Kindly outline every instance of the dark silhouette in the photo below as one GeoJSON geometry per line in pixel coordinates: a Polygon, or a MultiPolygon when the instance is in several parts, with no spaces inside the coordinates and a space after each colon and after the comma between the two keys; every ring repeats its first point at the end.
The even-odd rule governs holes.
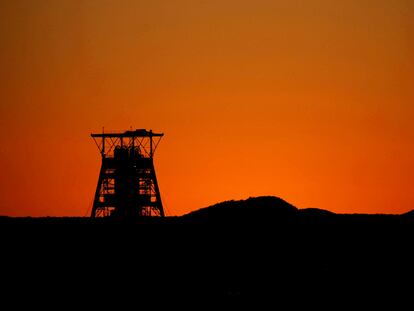
{"type": "Polygon", "coordinates": [[[192,212],[184,216],[185,219],[208,221],[209,222],[224,222],[227,224],[233,224],[239,222],[250,222],[254,220],[259,221],[281,221],[293,216],[296,214],[297,208],[283,200],[277,197],[265,196],[264,197],[250,198],[246,200],[236,201],[233,200],[224,202],[192,212]]]}
{"type": "Polygon", "coordinates": [[[102,162],[97,186],[92,210],[91,217],[104,217],[108,216],[121,218],[143,216],[159,216],[164,217],[164,213],[153,161],[153,156],[156,148],[163,134],[152,133],[152,130],[139,129],[134,131],[127,131],[123,133],[111,133],[91,134],[102,156],[102,162]]]}
{"type": "Polygon", "coordinates": [[[400,215],[337,214],[317,209],[299,209],[281,199],[273,197],[260,197],[239,201],[228,201],[178,217],[98,218],[0,218],[0,235],[2,239],[2,280],[7,290],[21,294],[38,290],[37,297],[43,298],[56,297],[62,301],[83,301],[87,297],[94,304],[112,301],[119,307],[121,303],[130,304],[163,302],[170,305],[178,300],[182,302],[194,301],[193,310],[210,304],[214,307],[223,307],[218,302],[241,306],[248,302],[263,304],[267,307],[289,305],[288,309],[322,307],[333,309],[364,307],[371,309],[389,302],[395,310],[398,303],[404,303],[407,309],[413,306],[412,295],[414,273],[413,256],[414,219],[411,213],[400,215]]]}

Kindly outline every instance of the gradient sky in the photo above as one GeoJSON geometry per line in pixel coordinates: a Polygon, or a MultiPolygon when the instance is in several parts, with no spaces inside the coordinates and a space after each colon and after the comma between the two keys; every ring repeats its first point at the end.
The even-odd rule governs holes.
{"type": "Polygon", "coordinates": [[[0,5],[0,168],[0,215],[24,216],[67,215],[85,215],[90,212],[100,165],[100,155],[89,134],[106,129],[150,128],[165,133],[155,158],[160,188],[167,214],[179,215],[220,201],[262,195],[277,195],[299,207],[318,207],[336,212],[383,213],[402,213],[414,208],[414,1],[408,0],[250,0],[163,0],[53,0],[11,1],[1,0],[0,5]]]}

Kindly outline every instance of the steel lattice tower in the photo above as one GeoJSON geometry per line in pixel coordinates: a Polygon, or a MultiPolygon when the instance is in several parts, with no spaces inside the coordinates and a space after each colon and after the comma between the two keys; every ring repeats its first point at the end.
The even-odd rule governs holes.
{"type": "Polygon", "coordinates": [[[103,217],[107,216],[124,217],[149,216],[159,216],[164,217],[164,212],[154,166],[153,157],[156,149],[160,141],[164,134],[160,133],[159,134],[143,129],[138,129],[134,131],[127,131],[123,133],[109,133],[91,134],[101,154],[102,162],[91,214],[91,217],[103,217]]]}

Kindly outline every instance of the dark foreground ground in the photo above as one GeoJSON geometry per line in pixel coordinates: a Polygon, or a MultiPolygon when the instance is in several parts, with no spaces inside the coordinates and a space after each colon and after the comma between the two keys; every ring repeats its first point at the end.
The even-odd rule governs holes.
{"type": "Polygon", "coordinates": [[[121,220],[77,218],[0,218],[2,299],[12,299],[15,306],[29,302],[40,306],[91,307],[113,304],[123,311],[122,305],[139,306],[143,304],[192,304],[194,311],[206,306],[220,309],[224,306],[241,307],[246,305],[287,306],[291,309],[305,305],[309,309],[320,306],[335,310],[342,307],[353,308],[396,307],[401,306],[410,311],[414,305],[414,257],[413,253],[414,219],[413,215],[339,215],[314,209],[298,210],[278,198],[258,198],[240,202],[229,202],[184,216],[161,219],[121,220]],[[21,299],[10,298],[17,294],[21,299]]]}

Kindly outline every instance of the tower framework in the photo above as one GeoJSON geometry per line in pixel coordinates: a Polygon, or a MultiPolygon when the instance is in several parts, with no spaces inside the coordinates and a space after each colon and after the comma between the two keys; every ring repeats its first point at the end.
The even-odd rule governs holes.
{"type": "Polygon", "coordinates": [[[126,131],[122,133],[109,133],[91,134],[101,154],[102,162],[92,208],[91,217],[104,217],[108,216],[121,217],[152,216],[159,216],[164,217],[164,212],[160,193],[155,171],[153,159],[155,151],[164,133],[153,133],[152,130],[148,131],[144,129],[138,129],[133,131],[126,131]]]}

